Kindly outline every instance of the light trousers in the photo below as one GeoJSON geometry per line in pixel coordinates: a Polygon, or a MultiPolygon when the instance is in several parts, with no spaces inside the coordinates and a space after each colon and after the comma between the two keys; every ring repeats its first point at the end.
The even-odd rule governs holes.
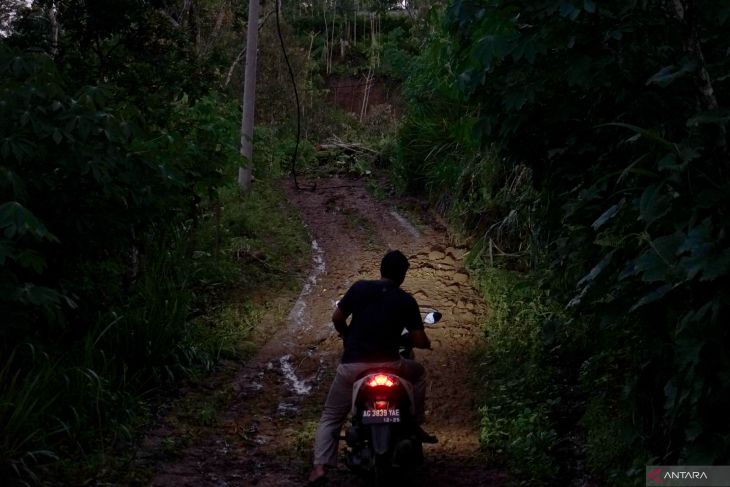
{"type": "Polygon", "coordinates": [[[377,368],[389,368],[412,383],[413,387],[415,418],[418,425],[424,421],[424,413],[426,389],[426,375],[424,367],[416,361],[402,358],[398,361],[370,363],[347,363],[339,365],[324,406],[315,438],[314,453],[314,465],[337,466],[337,450],[340,431],[352,406],[352,386],[360,374],[367,370],[377,368]]]}

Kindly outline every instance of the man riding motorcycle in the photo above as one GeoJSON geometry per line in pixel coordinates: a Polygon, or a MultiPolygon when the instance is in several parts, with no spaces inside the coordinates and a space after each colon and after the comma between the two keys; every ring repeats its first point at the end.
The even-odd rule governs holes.
{"type": "MultiPolygon", "coordinates": [[[[423,422],[426,385],[425,370],[422,365],[413,360],[402,358],[399,353],[403,328],[408,329],[412,347],[430,350],[430,341],[425,332],[418,304],[410,294],[400,288],[409,267],[408,259],[397,249],[387,253],[382,259],[380,268],[381,280],[359,281],[352,285],[335,309],[332,318],[335,328],[344,340],[344,352],[325,403],[315,438],[314,453],[314,467],[309,477],[310,484],[317,484],[326,474],[325,466],[336,467],[339,432],[351,408],[353,384],[364,371],[374,368],[386,368],[394,370],[413,384],[414,394],[415,420],[419,425],[423,422]],[[346,321],[351,314],[353,319],[348,327],[346,321]]],[[[434,443],[437,439],[419,428],[420,439],[425,443],[434,443]]]]}

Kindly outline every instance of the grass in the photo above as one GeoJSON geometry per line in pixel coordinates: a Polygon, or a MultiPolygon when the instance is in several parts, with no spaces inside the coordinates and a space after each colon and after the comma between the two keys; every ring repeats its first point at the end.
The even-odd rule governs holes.
{"type": "Polygon", "coordinates": [[[311,459],[312,453],[312,446],[314,443],[315,436],[319,421],[319,417],[315,419],[307,420],[298,432],[295,438],[295,449],[297,458],[305,462],[308,464],[311,459]]]}
{"type": "Polygon", "coordinates": [[[197,428],[215,426],[220,413],[231,400],[231,390],[223,387],[212,392],[203,386],[211,380],[210,371],[226,376],[220,360],[245,360],[255,349],[251,336],[266,308],[256,296],[283,288],[296,289],[309,261],[309,239],[299,218],[289,206],[275,179],[260,179],[250,194],[242,198],[234,186],[222,189],[219,213],[213,203],[196,226],[182,225],[159,242],[158,246],[145,251],[145,266],[127,303],[100,316],[87,332],[65,349],[38,348],[31,344],[19,345],[0,361],[0,476],[36,485],[42,477],[70,485],[92,482],[138,483],[150,475],[144,466],[132,468],[135,442],[153,418],[152,412],[160,407],[163,396],[173,393],[181,380],[202,392],[183,400],[179,406],[178,433],[170,445],[162,445],[170,455],[190,442],[197,428]]]}
{"type": "Polygon", "coordinates": [[[517,477],[536,485],[554,482],[558,473],[552,451],[557,437],[551,413],[558,406],[550,383],[551,371],[543,351],[544,347],[542,324],[556,312],[541,299],[540,291],[529,281],[515,272],[472,264],[472,272],[489,307],[484,329],[488,345],[474,357],[473,381],[480,393],[481,443],[491,461],[506,464],[517,477]]]}

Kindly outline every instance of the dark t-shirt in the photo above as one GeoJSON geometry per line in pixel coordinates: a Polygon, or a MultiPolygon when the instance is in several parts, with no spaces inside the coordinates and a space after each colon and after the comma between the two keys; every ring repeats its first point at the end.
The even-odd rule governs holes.
{"type": "Polygon", "coordinates": [[[399,287],[385,281],[358,281],[349,289],[337,306],[346,316],[353,315],[344,344],[345,348],[342,358],[342,363],[395,361],[399,359],[399,344],[400,336],[404,328],[410,331],[424,329],[417,301],[410,295],[399,287]]]}

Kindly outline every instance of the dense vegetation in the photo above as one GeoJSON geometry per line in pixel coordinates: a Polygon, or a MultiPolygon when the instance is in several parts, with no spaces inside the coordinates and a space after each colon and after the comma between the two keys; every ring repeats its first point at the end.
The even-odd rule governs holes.
{"type": "Polygon", "coordinates": [[[435,202],[476,238],[470,264],[478,270],[493,314],[486,326],[490,345],[483,371],[489,380],[482,420],[484,447],[525,479],[553,483],[573,479],[582,464],[593,476],[619,484],[642,484],[645,464],[721,464],[730,462],[730,430],[723,412],[730,406],[728,304],[730,249],[728,245],[728,139],[730,76],[728,32],[730,6],[708,1],[493,1],[455,0],[415,28],[424,39],[405,86],[409,112],[400,132],[400,151],[394,169],[409,189],[428,189],[435,202]],[[519,271],[511,275],[493,267],[519,271]]]}
{"type": "MultiPolygon", "coordinates": [[[[220,357],[237,357],[252,325],[247,297],[252,282],[285,284],[284,261],[293,271],[307,255],[307,241],[300,225],[290,217],[269,180],[281,174],[278,155],[263,148],[256,157],[258,184],[252,195],[241,199],[233,183],[239,160],[237,143],[240,120],[239,96],[220,87],[241,75],[229,66],[241,47],[239,20],[228,2],[206,2],[191,10],[187,2],[158,8],[149,2],[131,0],[119,2],[38,2],[12,16],[2,15],[2,29],[12,25],[12,34],[0,40],[0,431],[0,477],[27,481],[50,476],[74,485],[114,463],[113,448],[127,446],[163,391],[201,368],[211,368],[220,357]],[[228,297],[232,289],[238,293],[235,303],[228,297]],[[51,464],[53,473],[41,469],[51,464]]],[[[274,128],[260,134],[272,138],[274,128]]]]}
{"type": "MultiPolygon", "coordinates": [[[[729,464],[730,424],[722,415],[730,406],[728,195],[730,59],[730,6],[707,0],[481,0],[453,0],[444,5],[408,2],[408,11],[387,14],[394,2],[313,2],[284,5],[283,33],[302,96],[303,126],[300,162],[313,159],[313,146],[337,131],[377,147],[404,190],[426,194],[474,244],[468,259],[491,310],[485,326],[489,347],[475,362],[485,391],[481,404],[481,439],[490,462],[501,462],[526,484],[564,485],[584,476],[618,485],[643,484],[645,464],[729,464]],[[401,86],[405,111],[395,141],[382,132],[393,125],[392,113],[362,110],[353,116],[331,111],[322,89],[331,75],[401,86]]],[[[237,156],[244,8],[223,0],[166,2],[124,0],[115,2],[6,2],[0,11],[0,131],[0,476],[31,479],[55,458],[53,476],[72,482],[112,447],[126,446],[158,391],[236,349],[251,326],[248,306],[230,307],[224,289],[267,280],[303,251],[301,228],[268,208],[281,208],[279,196],[268,182],[293,149],[293,107],[270,7],[262,14],[260,50],[269,62],[260,63],[257,114],[269,127],[257,131],[255,197],[241,199],[232,185],[237,156]],[[87,458],[80,468],[68,459],[87,458]]]]}

